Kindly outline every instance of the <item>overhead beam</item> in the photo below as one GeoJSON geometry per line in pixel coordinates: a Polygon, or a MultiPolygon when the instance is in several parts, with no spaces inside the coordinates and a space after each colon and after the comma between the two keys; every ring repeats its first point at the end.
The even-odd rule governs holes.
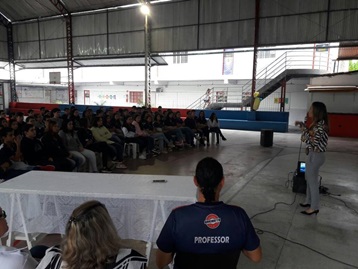
{"type": "Polygon", "coordinates": [[[327,5],[327,13],[326,28],[326,33],[325,40],[327,43],[329,36],[330,17],[331,11],[331,0],[328,0],[327,5]]]}
{"type": "Polygon", "coordinates": [[[13,103],[14,102],[18,101],[16,90],[15,73],[15,62],[14,55],[13,36],[13,32],[12,23],[0,13],[0,23],[4,26],[6,27],[7,32],[7,36],[8,56],[9,66],[10,86],[10,99],[13,103]]]}
{"type": "Polygon", "coordinates": [[[75,104],[75,97],[74,76],[74,68],[73,51],[72,24],[72,18],[71,14],[65,6],[61,0],[49,0],[57,9],[64,17],[66,24],[66,39],[67,59],[68,81],[69,104],[75,104]]]}
{"type": "Polygon", "coordinates": [[[50,0],[50,1],[58,10],[62,15],[65,15],[70,14],[70,13],[64,5],[62,1],[60,0],[50,0]]]}
{"type": "Polygon", "coordinates": [[[12,23],[0,13],[0,24],[1,24],[6,27],[10,24],[12,23]]]}

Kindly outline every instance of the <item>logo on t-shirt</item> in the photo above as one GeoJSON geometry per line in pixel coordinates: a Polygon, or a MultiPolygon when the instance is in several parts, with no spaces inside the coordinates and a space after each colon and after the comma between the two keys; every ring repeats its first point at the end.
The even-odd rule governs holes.
{"type": "Polygon", "coordinates": [[[211,229],[215,229],[220,225],[221,219],[215,214],[209,214],[205,219],[204,223],[207,227],[211,229]]]}

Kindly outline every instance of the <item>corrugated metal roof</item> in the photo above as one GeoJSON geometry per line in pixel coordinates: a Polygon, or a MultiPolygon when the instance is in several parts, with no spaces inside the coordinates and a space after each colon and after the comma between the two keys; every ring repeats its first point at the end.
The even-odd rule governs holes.
{"type": "MultiPolygon", "coordinates": [[[[0,0],[0,12],[5,16],[11,21],[20,21],[45,17],[60,15],[60,13],[56,7],[52,4],[50,0],[0,0]]],[[[75,12],[87,11],[100,9],[104,9],[113,7],[130,5],[134,4],[138,4],[141,0],[62,0],[67,10],[72,13],[75,12]]]]}
{"type": "Polygon", "coordinates": [[[128,5],[137,4],[144,1],[136,0],[63,0],[64,3],[67,8],[70,12],[75,12],[84,11],[95,10],[99,9],[115,7],[120,6],[124,6],[128,5]]]}
{"type": "Polygon", "coordinates": [[[12,21],[28,19],[41,17],[53,15],[57,15],[59,13],[55,6],[51,2],[47,0],[40,0],[36,1],[32,0],[0,0],[0,12],[5,16],[12,21]]]}

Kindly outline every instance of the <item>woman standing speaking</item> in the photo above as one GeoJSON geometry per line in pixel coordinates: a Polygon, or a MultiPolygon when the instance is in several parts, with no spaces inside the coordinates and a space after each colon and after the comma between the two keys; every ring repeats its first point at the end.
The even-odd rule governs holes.
{"type": "Polygon", "coordinates": [[[302,132],[301,140],[306,143],[306,154],[308,155],[306,163],[306,182],[307,180],[306,198],[305,203],[299,205],[309,208],[301,213],[306,215],[319,214],[319,183],[318,179],[320,167],[325,163],[325,152],[327,147],[329,126],[328,125],[328,119],[327,110],[325,104],[321,102],[313,102],[308,113],[308,117],[313,121],[307,128],[302,122],[296,122],[295,125],[300,125],[302,132]]]}

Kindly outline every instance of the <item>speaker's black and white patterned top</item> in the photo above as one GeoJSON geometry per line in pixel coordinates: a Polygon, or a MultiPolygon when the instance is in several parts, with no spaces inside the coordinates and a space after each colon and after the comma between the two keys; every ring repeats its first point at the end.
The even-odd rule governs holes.
{"type": "Polygon", "coordinates": [[[306,143],[306,148],[311,151],[311,150],[315,152],[325,152],[327,148],[328,138],[327,125],[324,120],[322,120],[315,124],[309,128],[304,128],[303,131],[302,135],[301,140],[306,143]]]}

